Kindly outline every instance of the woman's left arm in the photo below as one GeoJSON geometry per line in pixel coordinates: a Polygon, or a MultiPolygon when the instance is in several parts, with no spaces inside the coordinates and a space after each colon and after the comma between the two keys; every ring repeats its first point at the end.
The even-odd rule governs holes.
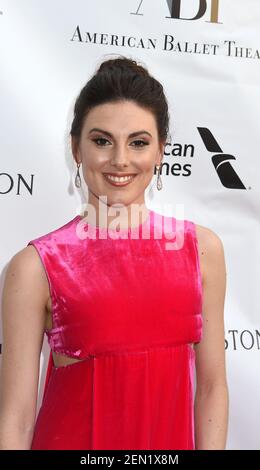
{"type": "Polygon", "coordinates": [[[203,289],[203,306],[202,310],[203,320],[203,334],[201,342],[196,344],[194,348],[196,356],[196,373],[195,416],[195,450],[218,450],[225,449],[228,429],[228,419],[229,397],[226,373],[225,352],[224,309],[226,289],[226,269],[223,245],[217,234],[208,228],[197,225],[197,232],[199,247],[203,289]]]}

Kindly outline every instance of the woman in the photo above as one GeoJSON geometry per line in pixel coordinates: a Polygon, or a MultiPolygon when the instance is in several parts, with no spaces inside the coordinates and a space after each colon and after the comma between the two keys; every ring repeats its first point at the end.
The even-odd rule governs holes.
{"type": "Polygon", "coordinates": [[[213,231],[188,220],[180,221],[173,217],[161,216],[145,207],[144,192],[157,168],[157,190],[162,186],[160,171],[169,125],[168,107],[162,85],[135,61],[122,56],[104,62],[80,92],[75,104],[71,135],[72,153],[78,169],[74,185],[81,187],[80,165],[89,193],[86,216],[77,216],[61,227],[34,240],[12,258],[8,267],[3,294],[3,312],[4,338],[2,372],[0,447],[7,449],[225,449],[227,431],[228,395],[225,365],[224,332],[225,263],[222,241],[213,231]],[[42,405],[35,423],[40,357],[44,331],[51,347],[42,405]],[[169,242],[169,221],[178,243],[169,242]],[[193,373],[196,365],[196,396],[193,402],[193,373]]]}

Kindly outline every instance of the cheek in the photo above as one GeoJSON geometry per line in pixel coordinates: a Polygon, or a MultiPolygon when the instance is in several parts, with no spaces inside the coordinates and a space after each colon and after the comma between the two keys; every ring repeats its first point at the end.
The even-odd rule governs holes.
{"type": "Polygon", "coordinates": [[[149,162],[150,163],[143,164],[141,168],[141,172],[147,176],[147,177],[152,175],[154,171],[154,169],[155,167],[153,163],[149,162]]]}
{"type": "Polygon", "coordinates": [[[140,155],[140,157],[136,163],[139,166],[140,170],[147,173],[153,171],[155,164],[156,159],[156,155],[149,153],[150,154],[146,154],[140,155]]]}
{"type": "Polygon", "coordinates": [[[85,174],[89,173],[93,174],[92,173],[99,171],[102,167],[103,159],[100,158],[100,156],[96,155],[92,153],[93,154],[88,154],[87,158],[84,158],[83,161],[82,168],[85,174]]]}
{"type": "Polygon", "coordinates": [[[96,171],[102,171],[105,165],[108,166],[109,162],[109,158],[103,154],[96,152],[96,153],[89,158],[88,157],[87,164],[87,165],[91,170],[96,171]]]}

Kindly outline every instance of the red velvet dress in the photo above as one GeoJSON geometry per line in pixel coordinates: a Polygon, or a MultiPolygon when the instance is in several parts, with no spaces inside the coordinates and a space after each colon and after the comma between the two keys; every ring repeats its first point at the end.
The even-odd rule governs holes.
{"type": "Polygon", "coordinates": [[[61,227],[29,242],[35,247],[42,261],[49,283],[52,305],[52,329],[45,331],[51,348],[42,403],[36,420],[31,449],[124,449],[195,449],[194,434],[194,388],[195,352],[190,344],[199,342],[202,337],[202,285],[195,225],[192,221],[163,216],[150,210],[148,219],[138,227],[120,232],[86,224],[81,216],[77,216],[61,227]],[[55,367],[51,351],[82,360],[65,366],[55,367]]]}

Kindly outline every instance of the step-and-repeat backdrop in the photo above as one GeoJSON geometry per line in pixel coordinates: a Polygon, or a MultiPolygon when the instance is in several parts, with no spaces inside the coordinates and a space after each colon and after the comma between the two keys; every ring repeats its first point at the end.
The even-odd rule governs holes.
{"type": "MultiPolygon", "coordinates": [[[[183,217],[214,230],[223,240],[227,269],[227,290],[225,306],[225,334],[230,403],[228,449],[260,449],[259,417],[260,401],[259,333],[260,277],[260,187],[259,182],[260,84],[260,2],[256,0],[115,0],[44,0],[0,0],[0,88],[0,163],[1,245],[0,260],[2,290],[7,263],[15,253],[25,247],[28,241],[63,225],[81,211],[86,200],[87,188],[78,191],[73,184],[76,168],[71,154],[69,133],[75,98],[82,87],[103,60],[122,54],[141,62],[163,84],[170,108],[172,141],[166,146],[162,176],[163,190],[158,192],[153,184],[146,193],[146,204],[153,210],[179,216],[178,207],[184,208],[183,217]]],[[[49,346],[45,337],[42,351],[38,410],[40,405],[49,351],[49,346]]]]}

